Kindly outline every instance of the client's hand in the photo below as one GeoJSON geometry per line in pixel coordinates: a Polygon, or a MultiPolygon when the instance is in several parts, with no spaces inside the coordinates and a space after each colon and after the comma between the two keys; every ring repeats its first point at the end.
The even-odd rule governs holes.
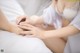
{"type": "Polygon", "coordinates": [[[41,18],[40,17],[35,15],[34,15],[30,17],[26,16],[21,16],[17,18],[16,22],[18,25],[22,22],[25,22],[29,24],[36,25],[38,23],[36,22],[40,22],[37,20],[41,18]]]}
{"type": "Polygon", "coordinates": [[[28,31],[24,31],[24,30],[18,27],[18,25],[13,25],[11,24],[10,28],[10,32],[17,33],[15,34],[26,35],[23,33],[28,33],[28,31]]]}
{"type": "Polygon", "coordinates": [[[20,28],[29,30],[28,33],[25,32],[24,34],[31,34],[31,35],[42,39],[46,38],[44,36],[44,30],[41,29],[37,27],[31,25],[24,22],[20,23],[20,27],[19,25],[20,28]]]}
{"type": "Polygon", "coordinates": [[[17,18],[16,21],[16,22],[18,25],[22,22],[27,22],[25,21],[29,18],[26,16],[21,16],[17,18]]]}

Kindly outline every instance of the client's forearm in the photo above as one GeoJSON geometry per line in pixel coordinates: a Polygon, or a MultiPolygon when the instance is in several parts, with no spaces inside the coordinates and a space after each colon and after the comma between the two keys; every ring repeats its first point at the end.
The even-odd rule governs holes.
{"type": "Polygon", "coordinates": [[[8,22],[6,18],[3,14],[1,10],[0,11],[0,29],[6,30],[10,31],[11,30],[11,26],[9,22],[8,22]]]}

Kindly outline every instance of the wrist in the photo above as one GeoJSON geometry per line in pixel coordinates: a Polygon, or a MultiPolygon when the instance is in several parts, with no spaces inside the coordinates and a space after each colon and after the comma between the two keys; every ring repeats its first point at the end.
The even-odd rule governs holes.
{"type": "Polygon", "coordinates": [[[12,29],[11,24],[6,24],[8,25],[3,25],[2,28],[4,30],[11,32],[12,29]]]}
{"type": "Polygon", "coordinates": [[[22,28],[21,30],[17,25],[12,24],[14,25],[11,25],[11,26],[10,32],[17,33],[15,34],[20,34],[22,32],[22,28]]]}
{"type": "Polygon", "coordinates": [[[31,19],[32,24],[36,24],[39,18],[37,17],[39,16],[34,15],[30,17],[30,21],[31,19]]]}
{"type": "Polygon", "coordinates": [[[47,38],[46,35],[46,31],[42,31],[41,33],[42,39],[46,39],[47,38]]]}
{"type": "Polygon", "coordinates": [[[9,32],[13,32],[14,28],[14,27],[11,23],[8,30],[9,32]]]}

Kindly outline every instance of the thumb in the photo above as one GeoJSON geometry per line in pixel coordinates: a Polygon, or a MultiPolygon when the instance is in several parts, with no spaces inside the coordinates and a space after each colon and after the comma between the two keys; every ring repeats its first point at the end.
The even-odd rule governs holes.
{"type": "Polygon", "coordinates": [[[26,16],[20,16],[22,17],[18,17],[16,20],[16,23],[19,24],[20,22],[24,22],[26,20],[26,16]]]}

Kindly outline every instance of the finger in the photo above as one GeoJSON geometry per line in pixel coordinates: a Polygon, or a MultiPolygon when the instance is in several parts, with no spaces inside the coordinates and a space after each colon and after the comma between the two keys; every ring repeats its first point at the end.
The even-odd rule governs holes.
{"type": "Polygon", "coordinates": [[[18,17],[16,20],[17,25],[19,22],[22,18],[23,17],[18,17]]]}
{"type": "Polygon", "coordinates": [[[26,18],[24,17],[19,17],[16,21],[17,25],[18,24],[23,20],[26,18]]]}
{"type": "Polygon", "coordinates": [[[29,24],[31,24],[32,21],[28,18],[28,20],[27,18],[25,22],[29,24]]]}
{"type": "Polygon", "coordinates": [[[23,22],[23,23],[20,24],[20,26],[24,26],[24,31],[25,29],[29,30],[33,30],[37,28],[39,28],[34,26],[23,22]]]}
{"type": "Polygon", "coordinates": [[[34,30],[32,28],[24,26],[21,26],[19,25],[20,28],[24,30],[29,30],[27,31],[34,30]]]}
{"type": "Polygon", "coordinates": [[[32,25],[25,22],[26,23],[23,23],[19,24],[27,27],[35,28],[36,27],[32,25]]]}
{"type": "Polygon", "coordinates": [[[21,26],[29,27],[27,25],[27,23],[23,22],[22,22],[18,25],[21,26]]]}
{"type": "Polygon", "coordinates": [[[30,27],[32,28],[32,25],[25,23],[27,22],[23,22],[19,24],[21,25],[19,26],[23,26],[30,27]]]}
{"type": "Polygon", "coordinates": [[[32,34],[31,31],[23,31],[19,34],[22,35],[31,35],[32,34]]]}
{"type": "Polygon", "coordinates": [[[35,35],[24,35],[29,38],[36,37],[35,35]]]}
{"type": "Polygon", "coordinates": [[[22,16],[20,17],[16,20],[17,25],[18,24],[21,22],[23,22],[27,19],[26,16],[22,16]]]}
{"type": "Polygon", "coordinates": [[[23,26],[31,28],[33,27],[29,26],[28,26],[26,22],[22,22],[18,25],[20,26],[23,26]]]}
{"type": "Polygon", "coordinates": [[[18,25],[25,26],[26,24],[26,22],[22,22],[18,25]]]}
{"type": "Polygon", "coordinates": [[[25,26],[30,28],[33,29],[37,29],[39,28],[30,24],[24,24],[25,26]]]}

